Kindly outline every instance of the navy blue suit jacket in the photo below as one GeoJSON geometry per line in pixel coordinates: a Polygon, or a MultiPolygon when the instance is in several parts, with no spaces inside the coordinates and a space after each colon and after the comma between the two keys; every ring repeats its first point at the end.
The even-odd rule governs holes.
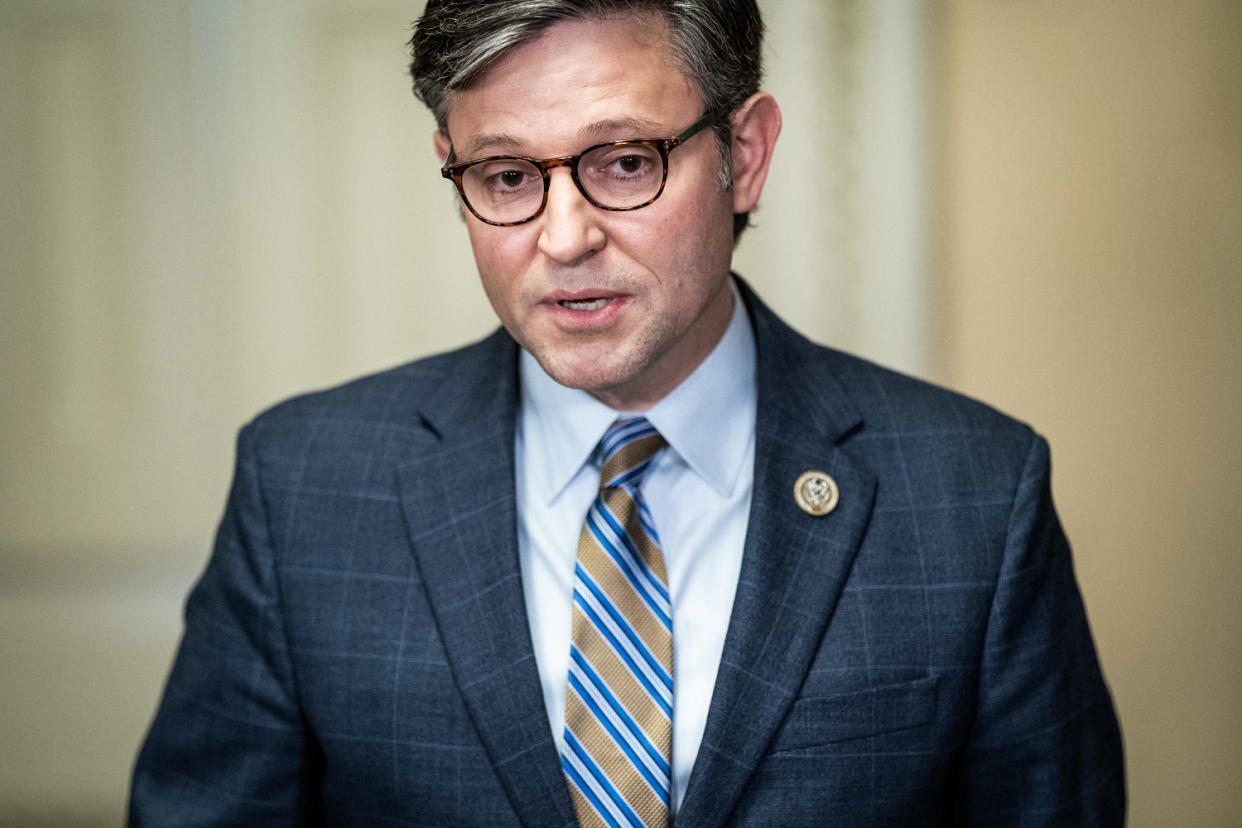
{"type": "MultiPolygon", "coordinates": [[[[785,326],[742,286],[755,328],[759,363],[755,482],[741,574],[706,729],[676,825],[1117,825],[1123,822],[1125,794],[1119,730],[1092,644],[1067,545],[1050,500],[1048,446],[1034,432],[983,405],[809,342],[785,326]],[[793,481],[810,468],[828,472],[840,486],[840,506],[821,518],[798,509],[793,481]]],[[[235,480],[210,563],[187,601],[185,636],[133,778],[131,825],[265,825],[571,826],[575,818],[542,700],[519,576],[514,486],[516,346],[502,330],[479,344],[278,405],[241,431],[235,480]]]]}

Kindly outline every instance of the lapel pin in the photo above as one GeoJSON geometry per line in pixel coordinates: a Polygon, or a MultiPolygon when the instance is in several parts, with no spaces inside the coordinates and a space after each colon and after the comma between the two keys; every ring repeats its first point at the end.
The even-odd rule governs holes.
{"type": "Polygon", "coordinates": [[[822,471],[811,470],[805,472],[798,477],[794,487],[794,496],[799,507],[805,512],[814,516],[820,516],[830,513],[838,504],[840,495],[838,487],[834,479],[822,471]]]}

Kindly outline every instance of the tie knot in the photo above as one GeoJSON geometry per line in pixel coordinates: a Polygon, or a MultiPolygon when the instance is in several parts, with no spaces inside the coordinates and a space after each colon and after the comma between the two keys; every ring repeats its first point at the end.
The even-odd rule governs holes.
{"type": "Polygon", "coordinates": [[[601,489],[627,485],[634,488],[640,488],[643,477],[656,453],[668,443],[644,417],[626,419],[619,419],[610,426],[597,447],[597,461],[601,468],[601,489]]]}

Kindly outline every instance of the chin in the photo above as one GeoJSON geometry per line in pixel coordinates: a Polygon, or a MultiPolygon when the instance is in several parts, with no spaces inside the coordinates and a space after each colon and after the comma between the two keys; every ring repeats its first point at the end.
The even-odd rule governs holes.
{"type": "Polygon", "coordinates": [[[602,371],[597,368],[591,368],[582,370],[548,371],[549,375],[561,385],[595,394],[601,393],[625,384],[631,377],[618,372],[602,371]]]}
{"type": "Polygon", "coordinates": [[[601,357],[593,357],[589,354],[577,355],[567,358],[554,356],[539,359],[540,364],[549,375],[561,385],[595,394],[623,385],[632,380],[636,373],[634,363],[623,359],[618,359],[618,355],[614,350],[601,357]]]}

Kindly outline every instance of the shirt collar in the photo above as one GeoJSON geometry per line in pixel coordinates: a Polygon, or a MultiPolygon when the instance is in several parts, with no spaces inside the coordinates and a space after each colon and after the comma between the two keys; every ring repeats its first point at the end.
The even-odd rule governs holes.
{"type": "MultiPolygon", "coordinates": [[[[755,346],[752,327],[736,285],[730,280],[734,303],[730,323],[719,343],[689,377],[648,411],[641,413],[659,430],[675,453],[722,496],[729,496],[737,484],[753,438],[756,417],[755,346]]],[[[627,414],[608,407],[584,391],[561,386],[544,372],[535,359],[523,349],[519,357],[521,400],[519,426],[525,447],[524,456],[542,495],[551,504],[585,464],[607,427],[618,417],[627,414]]]]}

